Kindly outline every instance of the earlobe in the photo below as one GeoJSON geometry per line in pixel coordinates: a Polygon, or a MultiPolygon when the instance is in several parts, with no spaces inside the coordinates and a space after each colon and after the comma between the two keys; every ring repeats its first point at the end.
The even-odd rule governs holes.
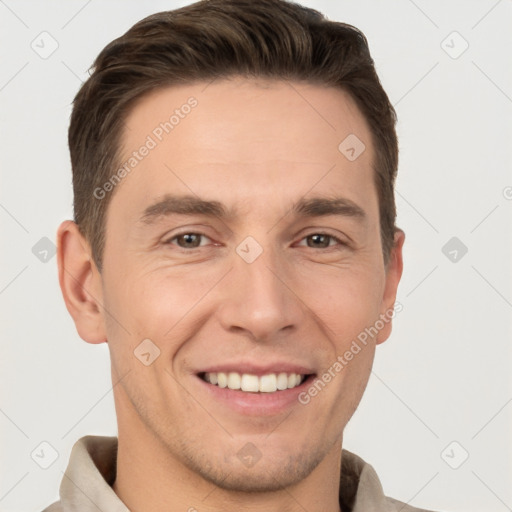
{"type": "Polygon", "coordinates": [[[405,234],[403,230],[396,228],[394,239],[394,245],[392,249],[386,271],[386,279],[382,302],[381,314],[388,320],[378,334],[376,343],[379,344],[387,340],[391,333],[392,327],[391,313],[394,317],[393,311],[396,300],[397,289],[403,272],[403,258],[402,251],[405,238],[405,234]]]}
{"type": "Polygon", "coordinates": [[[74,321],[79,336],[85,341],[96,344],[106,342],[106,336],[103,318],[103,298],[101,277],[95,265],[91,254],[89,245],[80,232],[77,225],[73,221],[67,220],[60,225],[57,232],[57,255],[59,278],[59,283],[67,309],[74,321]]]}

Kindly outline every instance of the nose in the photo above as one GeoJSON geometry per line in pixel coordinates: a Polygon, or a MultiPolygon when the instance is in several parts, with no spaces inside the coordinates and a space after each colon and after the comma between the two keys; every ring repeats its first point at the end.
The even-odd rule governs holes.
{"type": "Polygon", "coordinates": [[[265,249],[261,255],[254,261],[249,263],[235,253],[233,260],[233,266],[227,277],[227,281],[219,298],[220,302],[218,313],[223,328],[231,332],[245,334],[255,341],[265,343],[278,341],[279,337],[295,331],[304,315],[304,306],[300,299],[293,291],[293,286],[290,282],[291,271],[278,255],[272,253],[271,249],[265,249]]]}

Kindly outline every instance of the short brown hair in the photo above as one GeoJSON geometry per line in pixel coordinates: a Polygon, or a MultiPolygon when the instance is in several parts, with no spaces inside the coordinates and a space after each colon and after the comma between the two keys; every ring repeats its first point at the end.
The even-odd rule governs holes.
{"type": "Polygon", "coordinates": [[[159,87],[230,77],[236,75],[300,81],[343,89],[351,95],[367,121],[371,131],[375,152],[374,173],[379,202],[380,228],[384,260],[387,264],[394,238],[396,214],[394,186],[398,163],[398,144],[395,130],[396,114],[378,78],[365,36],[354,26],[328,20],[318,11],[283,0],[203,0],[185,7],[152,15],[138,22],[122,36],[109,43],[97,57],[92,67],[92,72],[75,97],[69,130],[69,143],[73,173],[74,211],[75,222],[90,244],[95,263],[101,273],[105,236],[106,212],[112,193],[99,201],[92,193],[109,179],[120,160],[120,146],[124,120],[135,100],[159,87]]]}

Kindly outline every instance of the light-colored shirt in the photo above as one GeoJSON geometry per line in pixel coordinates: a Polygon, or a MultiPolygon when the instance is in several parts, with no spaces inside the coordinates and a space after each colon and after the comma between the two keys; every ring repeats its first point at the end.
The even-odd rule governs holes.
{"type": "MultiPolygon", "coordinates": [[[[111,488],[116,478],[117,437],[93,436],[85,436],[78,440],[73,447],[68,465],[60,486],[60,500],[47,507],[43,512],[129,512],[129,510],[111,488]]],[[[424,509],[415,508],[401,502],[385,496],[380,481],[373,467],[356,455],[346,450],[342,450],[342,464],[339,493],[341,509],[345,512],[429,512],[424,509]]]]}

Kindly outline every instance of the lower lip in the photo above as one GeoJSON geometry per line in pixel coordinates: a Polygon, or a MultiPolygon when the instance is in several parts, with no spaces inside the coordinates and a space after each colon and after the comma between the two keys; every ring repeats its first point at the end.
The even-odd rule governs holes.
{"type": "Polygon", "coordinates": [[[239,390],[233,390],[208,383],[195,374],[195,376],[204,391],[215,400],[225,405],[230,409],[242,414],[250,416],[267,416],[276,415],[284,412],[295,405],[300,405],[298,399],[298,395],[306,389],[314,378],[314,374],[309,376],[298,386],[292,389],[282,390],[270,393],[261,392],[257,393],[253,392],[246,392],[239,390]]]}

